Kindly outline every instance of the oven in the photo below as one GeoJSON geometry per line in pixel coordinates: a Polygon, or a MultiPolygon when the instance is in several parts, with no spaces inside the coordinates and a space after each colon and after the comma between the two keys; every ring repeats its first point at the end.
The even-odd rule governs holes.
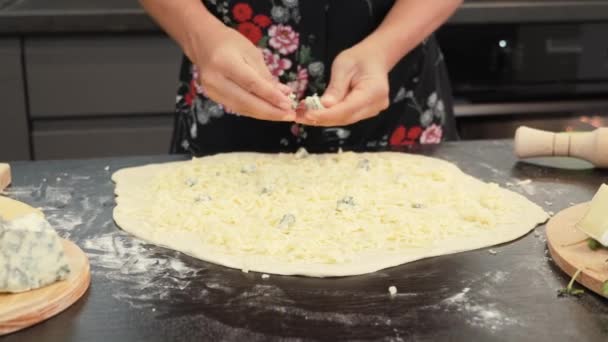
{"type": "Polygon", "coordinates": [[[608,22],[575,22],[555,24],[544,23],[462,24],[446,25],[436,33],[448,66],[455,99],[455,108],[460,136],[464,139],[512,138],[516,127],[523,125],[554,131],[585,130],[608,125],[608,22]]]}

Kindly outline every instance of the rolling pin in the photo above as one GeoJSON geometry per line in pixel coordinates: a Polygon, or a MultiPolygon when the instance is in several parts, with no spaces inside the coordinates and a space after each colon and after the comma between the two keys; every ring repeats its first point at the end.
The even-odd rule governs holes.
{"type": "Polygon", "coordinates": [[[9,164],[0,163],[0,192],[2,192],[11,182],[11,172],[9,164]]]}
{"type": "Polygon", "coordinates": [[[573,157],[585,160],[600,168],[608,168],[608,128],[599,128],[590,132],[571,132],[555,133],[522,126],[516,130],[515,139],[515,153],[520,158],[536,157],[557,156],[573,157]]]}

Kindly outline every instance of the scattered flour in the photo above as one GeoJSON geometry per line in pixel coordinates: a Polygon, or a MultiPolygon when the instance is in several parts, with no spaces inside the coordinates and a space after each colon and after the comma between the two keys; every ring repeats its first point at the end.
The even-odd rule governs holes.
{"type": "MultiPolygon", "coordinates": [[[[160,255],[155,252],[155,248],[149,248],[144,242],[121,231],[113,231],[84,241],[82,246],[94,266],[92,270],[93,274],[104,277],[111,281],[121,282],[121,287],[112,294],[117,299],[126,301],[134,307],[148,307],[153,305],[153,300],[161,300],[168,297],[170,293],[177,290],[181,291],[187,288],[196,272],[195,269],[185,264],[180,260],[164,254],[160,255]]],[[[110,220],[107,225],[113,224],[110,220]]],[[[205,295],[204,291],[198,293],[205,295]]]]}
{"type": "Polygon", "coordinates": [[[500,330],[506,327],[520,324],[517,320],[508,316],[499,310],[496,303],[482,304],[475,301],[474,297],[471,293],[471,288],[465,287],[462,291],[452,296],[445,299],[442,303],[445,307],[445,311],[455,311],[464,314],[467,324],[475,327],[488,328],[494,331],[500,330]]]}

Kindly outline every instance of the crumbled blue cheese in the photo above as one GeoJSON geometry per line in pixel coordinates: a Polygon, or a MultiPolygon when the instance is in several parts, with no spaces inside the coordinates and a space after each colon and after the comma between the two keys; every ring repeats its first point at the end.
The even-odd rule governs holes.
{"type": "Polygon", "coordinates": [[[299,102],[295,93],[292,93],[288,96],[292,103],[291,107],[292,107],[293,110],[297,110],[299,106],[299,102]]]}
{"type": "Polygon", "coordinates": [[[318,110],[325,109],[318,95],[316,94],[311,95],[313,96],[309,96],[304,99],[304,103],[306,107],[307,110],[318,110]]]}
{"type": "Polygon", "coordinates": [[[212,200],[211,196],[207,195],[197,195],[194,200],[197,203],[207,202],[212,200]]]}
{"type": "Polygon", "coordinates": [[[37,214],[29,214],[10,221],[0,221],[0,292],[21,292],[42,287],[64,279],[69,275],[70,271],[69,265],[64,254],[63,245],[58,235],[44,218],[37,214]]]}
{"type": "Polygon", "coordinates": [[[241,169],[241,173],[248,174],[254,173],[256,170],[256,165],[252,164],[247,164],[249,165],[244,165],[241,169]]]}
{"type": "Polygon", "coordinates": [[[308,157],[309,155],[308,151],[305,148],[301,147],[296,151],[295,156],[295,158],[298,159],[302,159],[308,157]]]}
{"type": "Polygon", "coordinates": [[[347,196],[336,202],[338,203],[337,204],[336,209],[338,211],[343,211],[353,209],[355,205],[356,205],[353,197],[351,196],[347,196]]]}
{"type": "Polygon", "coordinates": [[[273,191],[273,187],[272,185],[268,185],[263,187],[262,188],[260,193],[263,194],[271,194],[273,191]]]}
{"type": "Polygon", "coordinates": [[[291,227],[296,223],[296,219],[295,215],[291,214],[285,214],[280,221],[278,227],[280,229],[286,229],[291,227]]]}
{"type": "Polygon", "coordinates": [[[371,169],[371,165],[369,160],[368,159],[364,159],[359,161],[357,167],[366,171],[370,171],[371,169]]]}

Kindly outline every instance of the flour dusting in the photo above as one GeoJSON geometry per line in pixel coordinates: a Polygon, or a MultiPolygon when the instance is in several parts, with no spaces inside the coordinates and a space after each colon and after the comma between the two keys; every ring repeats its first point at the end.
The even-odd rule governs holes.
{"type": "Polygon", "coordinates": [[[446,311],[455,311],[464,314],[467,323],[473,327],[488,328],[494,331],[502,329],[506,327],[519,324],[518,320],[510,317],[501,311],[496,303],[484,303],[482,304],[475,300],[475,296],[471,292],[471,288],[465,287],[458,293],[443,300],[442,304],[444,305],[446,311]]]}
{"type": "MultiPolygon", "coordinates": [[[[94,266],[93,274],[104,277],[111,281],[121,283],[120,289],[111,294],[116,298],[127,302],[134,307],[150,307],[154,304],[150,301],[168,298],[171,292],[184,290],[191,282],[190,278],[196,274],[196,269],[187,265],[180,260],[173,257],[158,253],[157,249],[149,246],[142,241],[131,236],[121,231],[115,230],[84,241],[83,246],[94,266]]],[[[113,225],[111,220],[107,225],[113,225]]]]}

